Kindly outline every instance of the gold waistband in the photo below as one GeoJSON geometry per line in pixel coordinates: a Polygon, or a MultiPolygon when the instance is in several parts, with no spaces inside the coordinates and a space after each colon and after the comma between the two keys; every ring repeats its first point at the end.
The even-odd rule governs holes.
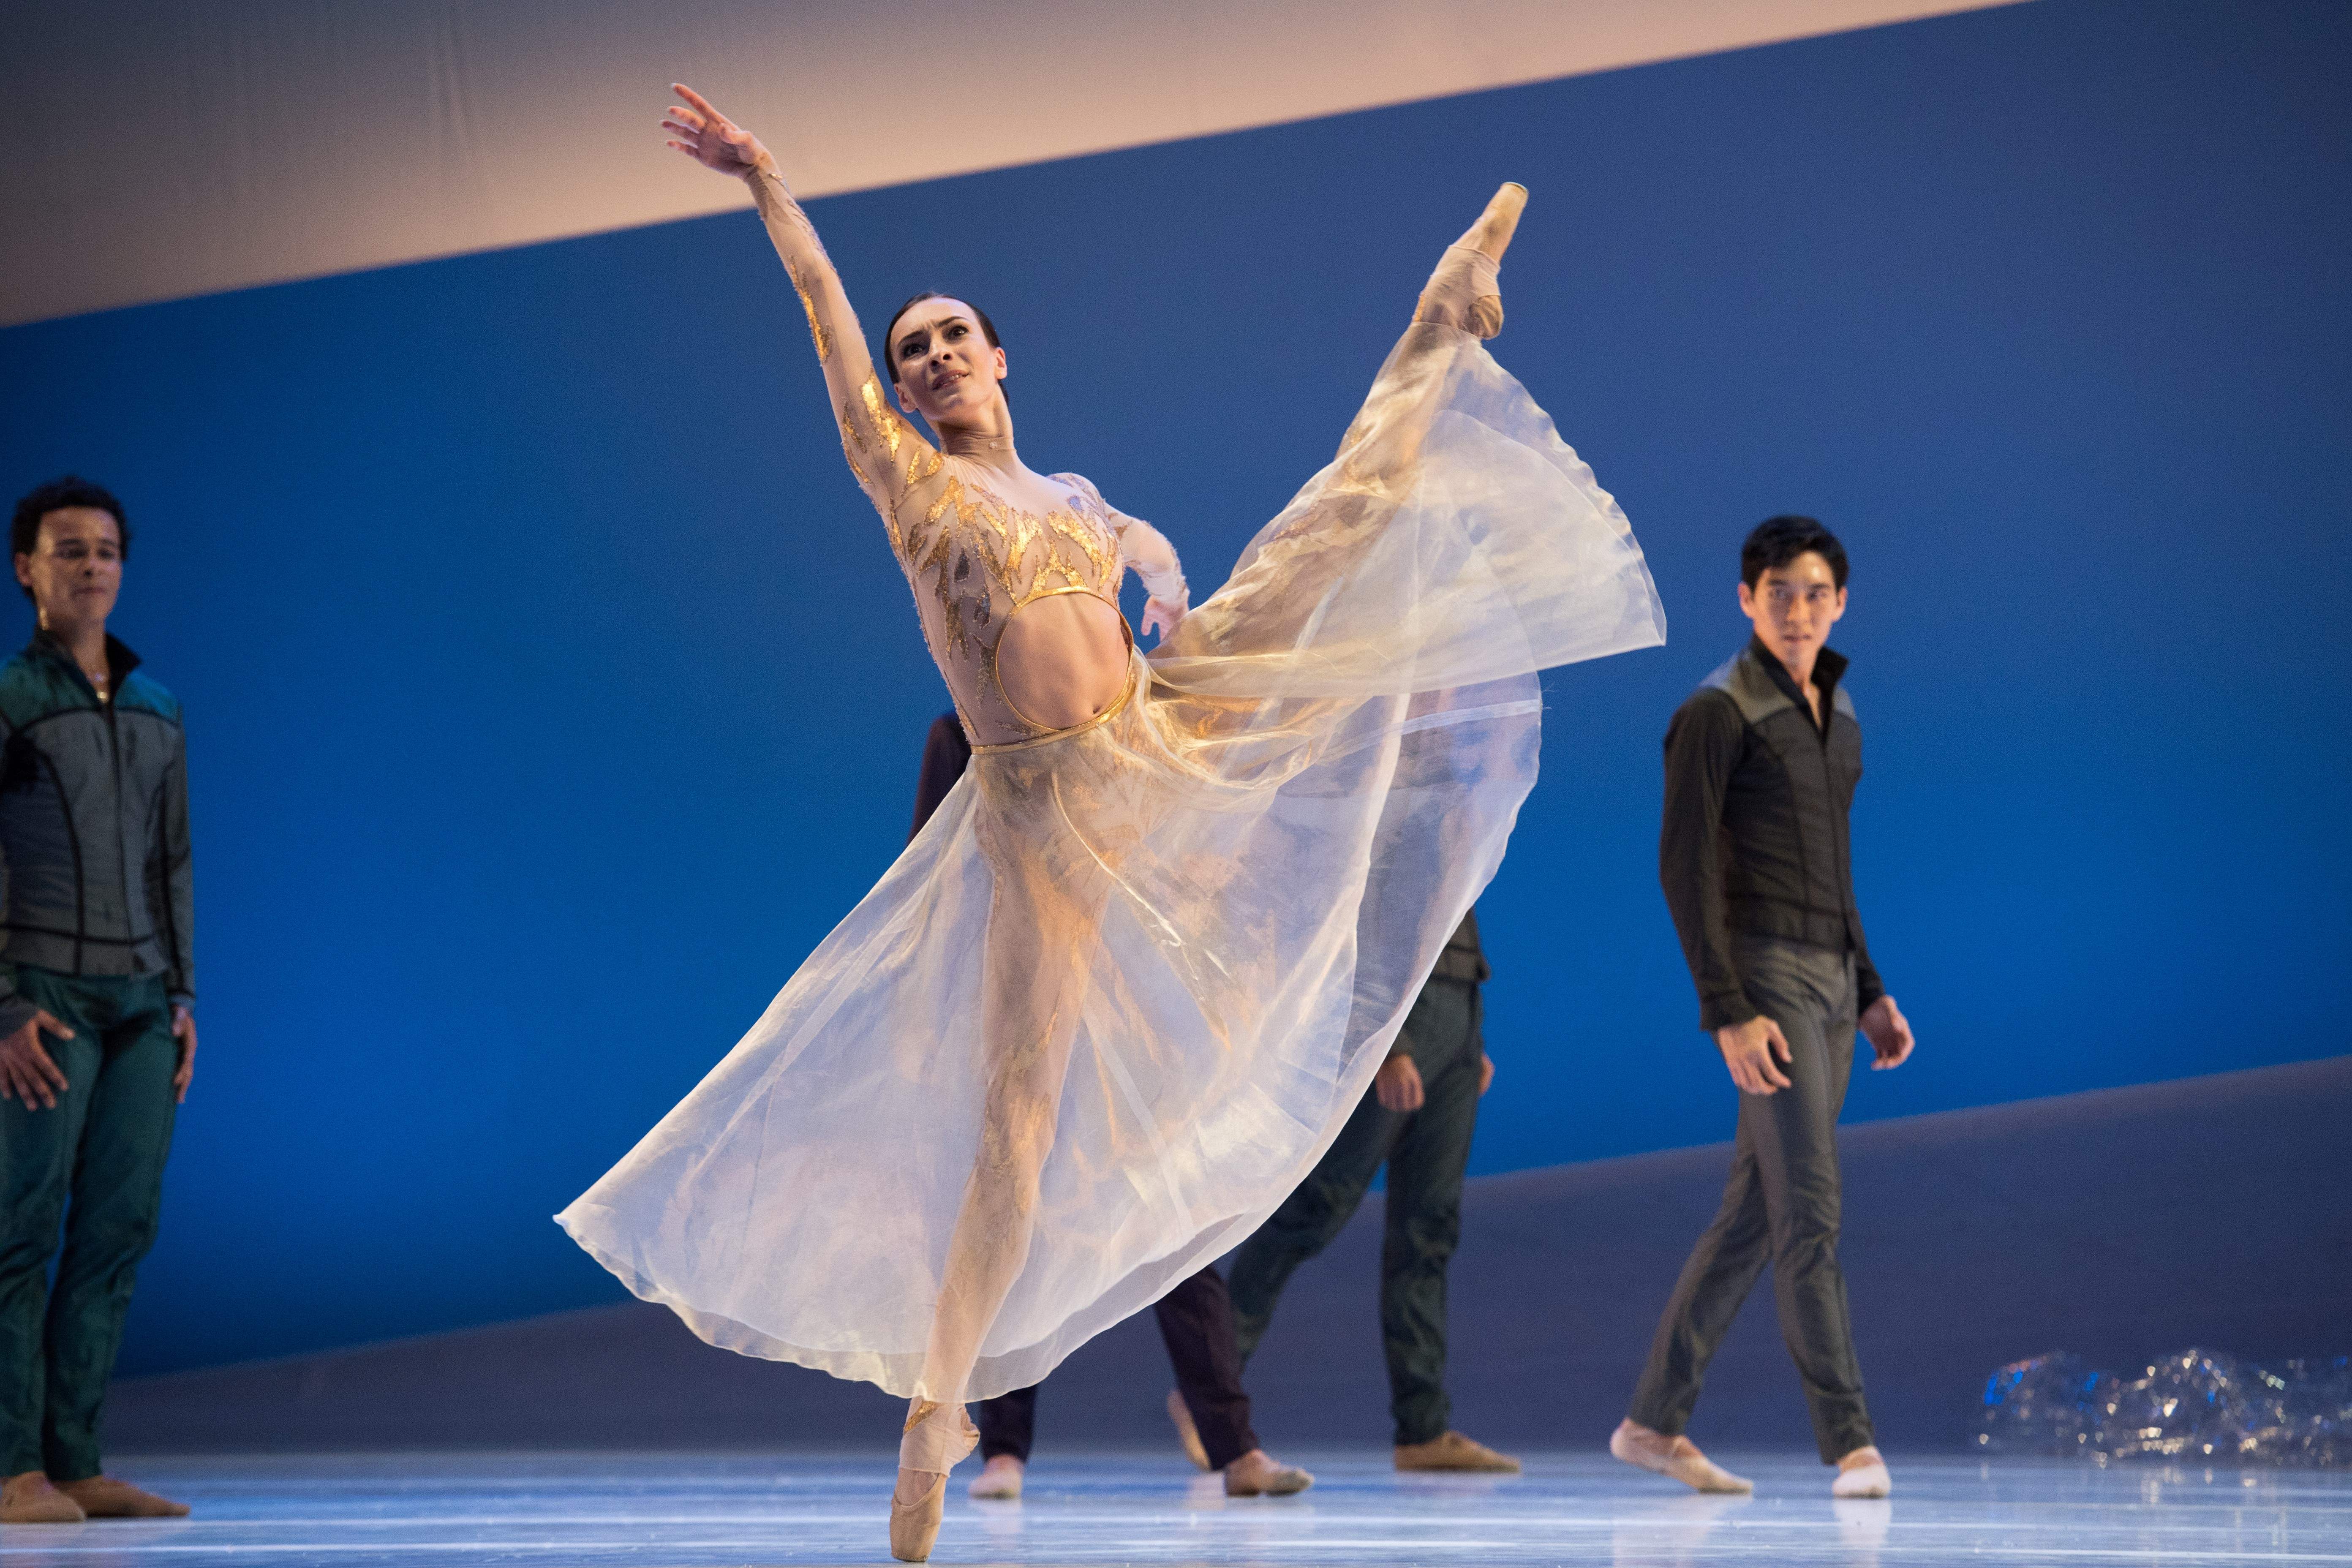
{"type": "Polygon", "coordinates": [[[992,744],[973,744],[973,755],[1002,753],[1021,751],[1068,739],[1099,727],[1118,716],[1129,703],[1139,687],[1142,672],[1140,657],[1130,648],[1128,679],[1118,697],[1100,712],[1076,724],[1019,741],[992,744]]]}

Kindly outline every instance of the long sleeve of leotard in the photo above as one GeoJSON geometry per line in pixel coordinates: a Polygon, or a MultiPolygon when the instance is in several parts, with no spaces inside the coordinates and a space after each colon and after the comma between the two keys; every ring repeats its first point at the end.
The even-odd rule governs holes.
{"type": "Polygon", "coordinates": [[[1178,604],[1183,603],[1188,592],[1180,560],[1172,543],[1151,524],[1113,510],[1113,522],[1125,563],[1135,572],[1152,598],[1178,604]]]}
{"type": "Polygon", "coordinates": [[[1101,510],[1119,544],[1122,564],[1136,573],[1150,596],[1173,604],[1184,604],[1188,591],[1180,559],[1172,543],[1152,525],[1110,507],[1091,480],[1072,472],[1052,476],[1078,489],[1101,510]]]}
{"type": "Polygon", "coordinates": [[[772,163],[762,163],[745,177],[760,214],[803,306],[838,421],[845,456],[856,479],[882,514],[895,548],[904,558],[904,529],[909,500],[924,500],[943,468],[940,455],[891,405],[889,387],[880,380],[840,279],[812,225],[772,163]]]}

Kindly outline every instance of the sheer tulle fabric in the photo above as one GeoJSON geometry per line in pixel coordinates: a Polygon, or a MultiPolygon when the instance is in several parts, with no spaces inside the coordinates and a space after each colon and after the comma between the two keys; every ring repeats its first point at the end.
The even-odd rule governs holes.
{"type": "Polygon", "coordinates": [[[1153,657],[1136,658],[1133,697],[1106,723],[1038,745],[983,751],[922,835],[808,960],[718,1068],[558,1221],[638,1295],[670,1305],[707,1342],[939,1401],[987,1397],[1037,1382],[1083,1342],[1146,1305],[1252,1231],[1312,1167],[1361,1097],[1442,945],[1495,870],[1538,765],[1538,668],[1662,641],[1663,614],[1625,519],[1520,386],[1462,331],[1423,323],[1392,353],[1340,454],[1248,548],[1231,578],[1153,657]]]}

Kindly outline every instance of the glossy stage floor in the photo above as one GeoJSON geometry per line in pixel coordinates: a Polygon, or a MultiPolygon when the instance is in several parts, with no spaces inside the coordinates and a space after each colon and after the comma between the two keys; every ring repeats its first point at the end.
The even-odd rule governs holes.
{"type": "MultiPolygon", "coordinates": [[[[1318,1486],[1295,1499],[1228,1501],[1215,1482],[1156,1452],[1042,1457],[1022,1502],[972,1504],[956,1483],[935,1562],[943,1564],[1772,1564],[1779,1568],[1946,1564],[2352,1563],[2352,1474],[1897,1458],[1895,1496],[1874,1503],[1832,1501],[1824,1470],[1807,1455],[1723,1455],[1759,1483],[1755,1498],[1701,1498],[1590,1454],[1535,1458],[1522,1478],[1399,1477],[1379,1453],[1293,1455],[1318,1471],[1318,1486]]],[[[888,1457],[879,1452],[850,1460],[790,1456],[475,1455],[148,1458],[124,1469],[194,1504],[190,1520],[0,1528],[0,1563],[142,1568],[201,1563],[298,1568],[465,1568],[491,1564],[612,1568],[698,1568],[887,1562],[882,1548],[888,1457]]]]}

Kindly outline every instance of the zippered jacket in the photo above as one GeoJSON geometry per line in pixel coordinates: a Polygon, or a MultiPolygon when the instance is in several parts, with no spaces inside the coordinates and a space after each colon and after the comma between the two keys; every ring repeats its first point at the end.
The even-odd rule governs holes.
{"type": "Polygon", "coordinates": [[[70,654],[44,633],[0,668],[0,1036],[19,1029],[36,1009],[17,994],[9,966],[26,964],[66,974],[118,976],[162,973],[173,1004],[194,1006],[193,900],[183,725],[179,703],[163,687],[137,671],[139,657],[112,637],[107,643],[113,700],[102,701],[70,654]]]}

